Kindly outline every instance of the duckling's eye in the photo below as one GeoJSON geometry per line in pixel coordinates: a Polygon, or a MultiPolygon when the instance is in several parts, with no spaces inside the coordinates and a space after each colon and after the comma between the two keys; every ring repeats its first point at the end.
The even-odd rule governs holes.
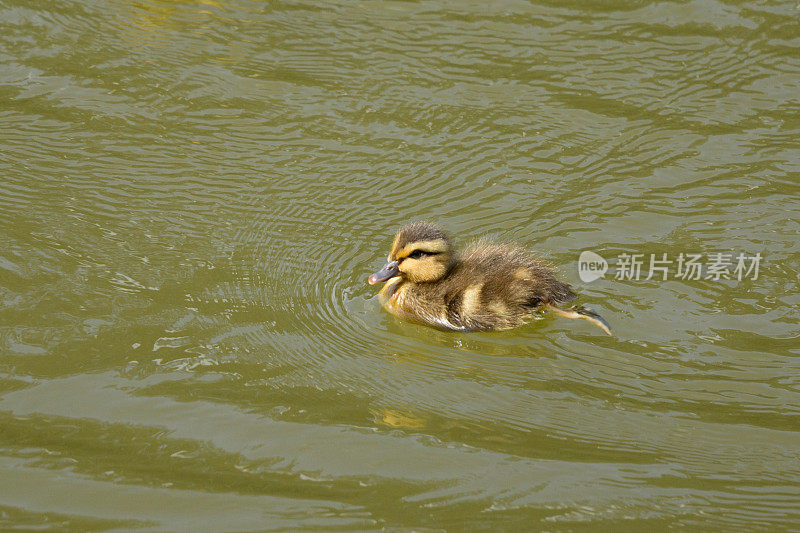
{"type": "Polygon", "coordinates": [[[418,259],[426,255],[427,255],[427,253],[421,250],[415,250],[415,251],[408,255],[408,257],[414,259],[418,259]]]}

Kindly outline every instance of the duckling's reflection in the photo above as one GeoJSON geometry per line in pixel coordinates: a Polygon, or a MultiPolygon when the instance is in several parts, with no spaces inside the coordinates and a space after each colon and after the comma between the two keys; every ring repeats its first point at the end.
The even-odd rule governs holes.
{"type": "Polygon", "coordinates": [[[418,430],[423,428],[427,425],[424,418],[409,411],[384,407],[372,409],[370,411],[374,417],[374,422],[378,424],[392,428],[401,429],[411,429],[418,430]]]}
{"type": "Polygon", "coordinates": [[[150,45],[155,41],[162,41],[167,39],[177,30],[184,28],[187,20],[199,17],[218,16],[226,10],[229,4],[215,0],[198,0],[194,5],[175,2],[171,0],[156,0],[142,1],[132,0],[127,3],[128,11],[117,16],[117,25],[128,38],[129,43],[138,47],[150,45]]]}

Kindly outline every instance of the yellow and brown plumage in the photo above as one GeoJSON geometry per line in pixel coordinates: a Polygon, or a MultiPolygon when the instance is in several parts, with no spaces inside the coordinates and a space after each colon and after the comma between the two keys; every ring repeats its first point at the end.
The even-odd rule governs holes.
{"type": "Polygon", "coordinates": [[[473,245],[460,254],[453,253],[450,239],[446,233],[431,223],[416,222],[403,227],[396,236],[386,265],[369,277],[370,284],[386,282],[378,295],[382,304],[389,312],[404,319],[444,329],[468,331],[482,331],[510,329],[526,323],[537,310],[544,309],[563,317],[586,319],[611,334],[607,323],[595,312],[582,308],[563,309],[563,305],[574,299],[575,295],[567,284],[557,279],[555,272],[540,259],[522,248],[512,245],[484,242],[473,245]]]}

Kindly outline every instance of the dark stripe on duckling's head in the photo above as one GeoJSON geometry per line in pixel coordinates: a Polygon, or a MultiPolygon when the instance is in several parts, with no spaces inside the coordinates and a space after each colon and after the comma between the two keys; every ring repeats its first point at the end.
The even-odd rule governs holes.
{"type": "Polygon", "coordinates": [[[450,253],[450,240],[448,235],[434,224],[426,222],[414,222],[403,227],[398,233],[394,241],[390,255],[391,260],[400,260],[419,250],[424,253],[431,254],[446,253],[450,253]]]}

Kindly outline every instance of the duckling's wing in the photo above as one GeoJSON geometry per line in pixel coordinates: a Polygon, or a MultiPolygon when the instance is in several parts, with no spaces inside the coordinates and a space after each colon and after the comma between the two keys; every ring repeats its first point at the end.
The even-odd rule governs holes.
{"type": "Polygon", "coordinates": [[[576,295],[568,284],[558,279],[554,270],[546,264],[532,256],[525,256],[519,265],[515,266],[511,276],[502,276],[506,281],[509,293],[514,295],[523,302],[526,307],[535,308],[551,303],[563,305],[575,299],[576,295]]]}
{"type": "Polygon", "coordinates": [[[485,331],[497,329],[504,329],[508,327],[508,308],[507,297],[498,294],[498,290],[501,284],[496,283],[496,276],[491,273],[484,264],[472,261],[459,263],[451,271],[446,282],[441,284],[444,290],[443,297],[446,321],[462,329],[473,331],[485,331]]]}
{"type": "Polygon", "coordinates": [[[445,285],[449,287],[447,297],[448,321],[461,324],[472,330],[506,329],[518,326],[527,321],[534,310],[551,302],[565,303],[576,297],[568,285],[558,280],[553,270],[529,252],[515,246],[484,242],[480,242],[466,249],[449,274],[445,285]]]}

